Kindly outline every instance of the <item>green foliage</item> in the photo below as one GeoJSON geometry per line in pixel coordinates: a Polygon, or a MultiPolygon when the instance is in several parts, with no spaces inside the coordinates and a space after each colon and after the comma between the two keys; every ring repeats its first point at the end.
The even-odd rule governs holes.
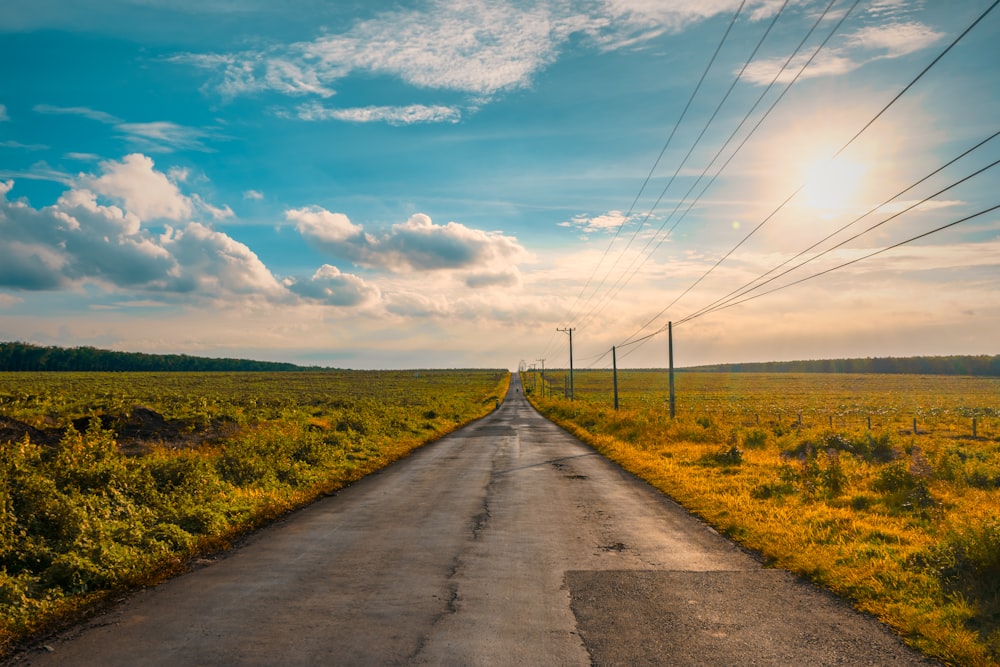
{"type": "Polygon", "coordinates": [[[934,572],[944,586],[954,595],[975,607],[977,612],[968,625],[982,636],[994,660],[1000,663],[1000,632],[996,628],[1000,613],[1000,518],[994,517],[979,524],[952,531],[943,540],[915,558],[916,565],[934,572]],[[985,619],[993,619],[992,623],[985,619]]]}
{"type": "MultiPolygon", "coordinates": [[[[288,363],[265,362],[241,359],[225,359],[196,357],[185,355],[158,355],[112,351],[88,347],[65,348],[40,346],[18,342],[0,342],[0,371],[73,371],[80,372],[113,371],[148,372],[152,371],[183,372],[201,371],[258,372],[301,371],[308,368],[288,363]]],[[[314,367],[310,370],[320,370],[314,367]]]]}
{"type": "Polygon", "coordinates": [[[281,513],[386,465],[424,443],[492,410],[483,397],[502,395],[510,376],[504,371],[424,371],[255,374],[0,374],[0,427],[17,418],[35,423],[41,430],[21,425],[26,436],[0,442],[0,646],[41,626],[54,614],[90,596],[135,585],[174,569],[178,560],[215,547],[281,513]]]}

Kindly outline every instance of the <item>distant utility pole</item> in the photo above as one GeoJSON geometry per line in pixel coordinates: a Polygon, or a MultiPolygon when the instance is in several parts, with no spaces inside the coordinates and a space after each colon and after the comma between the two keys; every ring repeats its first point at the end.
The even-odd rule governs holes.
{"type": "Polygon", "coordinates": [[[544,358],[540,359],[537,359],[537,361],[541,362],[541,375],[542,389],[541,394],[543,398],[545,395],[545,388],[544,367],[545,359],[544,358]]]}
{"type": "Polygon", "coordinates": [[[567,328],[558,329],[556,331],[568,333],[569,337],[569,358],[570,362],[569,383],[569,392],[570,400],[574,400],[575,396],[573,380],[573,345],[572,341],[574,328],[571,327],[567,328]]]}

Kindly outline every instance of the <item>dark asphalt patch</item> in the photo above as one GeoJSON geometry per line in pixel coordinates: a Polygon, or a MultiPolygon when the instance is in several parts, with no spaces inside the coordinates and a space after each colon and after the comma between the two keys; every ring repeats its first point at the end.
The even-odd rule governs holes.
{"type": "Polygon", "coordinates": [[[568,571],[565,578],[579,632],[591,654],[594,665],[669,666],[720,665],[926,665],[935,664],[902,646],[876,619],[856,613],[850,624],[843,623],[845,603],[779,569],[731,572],[633,571],[568,571]]]}

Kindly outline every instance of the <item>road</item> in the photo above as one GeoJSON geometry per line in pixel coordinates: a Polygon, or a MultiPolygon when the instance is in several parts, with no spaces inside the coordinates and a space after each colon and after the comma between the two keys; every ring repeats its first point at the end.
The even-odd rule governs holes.
{"type": "Polygon", "coordinates": [[[107,612],[17,658],[14,664],[91,666],[370,665],[929,665],[877,622],[785,572],[761,567],[754,559],[644,483],[627,474],[536,413],[525,400],[515,375],[505,401],[498,411],[258,533],[240,547],[159,586],[137,593],[107,612]]]}

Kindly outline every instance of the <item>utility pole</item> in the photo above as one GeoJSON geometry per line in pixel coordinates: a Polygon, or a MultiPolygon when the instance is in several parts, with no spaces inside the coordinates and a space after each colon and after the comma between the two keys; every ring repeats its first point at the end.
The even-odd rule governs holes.
{"type": "Polygon", "coordinates": [[[619,409],[618,378],[617,372],[616,349],[613,345],[612,349],[613,365],[613,380],[614,402],[614,408],[617,412],[619,409]]]}
{"type": "Polygon", "coordinates": [[[675,397],[674,374],[673,342],[672,331],[672,322],[668,322],[668,346],[669,368],[669,412],[671,420],[675,418],[675,397]]]}
{"type": "Polygon", "coordinates": [[[559,329],[558,327],[556,331],[568,333],[569,337],[569,357],[570,361],[569,384],[569,396],[571,401],[575,399],[575,396],[573,380],[573,349],[572,336],[574,328],[571,327],[559,329]]]}
{"type": "Polygon", "coordinates": [[[542,389],[541,394],[543,398],[545,395],[545,388],[544,367],[545,359],[544,358],[540,359],[537,359],[537,361],[541,362],[541,375],[542,389]]]}

